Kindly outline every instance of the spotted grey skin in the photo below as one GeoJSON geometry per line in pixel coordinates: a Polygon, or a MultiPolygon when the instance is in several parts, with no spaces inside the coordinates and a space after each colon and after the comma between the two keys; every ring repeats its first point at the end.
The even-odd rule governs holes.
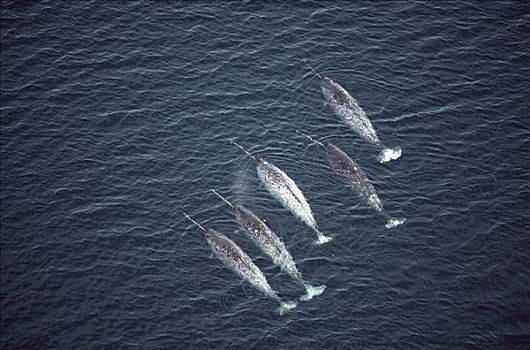
{"type": "Polygon", "coordinates": [[[356,132],[366,141],[379,146],[381,143],[374,128],[363,109],[359,105],[355,99],[341,86],[329,78],[325,77],[321,81],[321,88],[327,102],[331,105],[335,112],[342,120],[342,121],[356,132]]]}
{"type": "Polygon", "coordinates": [[[314,218],[310,207],[302,192],[291,178],[285,173],[274,165],[262,159],[257,159],[257,168],[258,176],[269,192],[297,217],[308,226],[316,230],[317,224],[314,218]]]}
{"type": "Polygon", "coordinates": [[[245,233],[264,253],[270,257],[274,264],[280,267],[283,271],[287,273],[293,278],[300,279],[302,274],[297,269],[296,265],[292,257],[281,240],[262,220],[249,210],[239,205],[235,205],[234,208],[236,219],[238,223],[245,233]]]}
{"type": "Polygon", "coordinates": [[[242,278],[246,280],[252,285],[266,295],[275,299],[279,299],[277,295],[269,285],[265,277],[261,271],[253,262],[249,256],[233,241],[217,231],[208,228],[205,233],[207,241],[216,257],[233,270],[242,278]]]}
{"type": "Polygon", "coordinates": [[[328,161],[334,173],[343,179],[347,184],[351,186],[358,195],[363,199],[367,201],[372,208],[378,211],[382,211],[383,207],[373,186],[364,171],[343,151],[331,143],[327,143],[325,146],[328,161]]]}

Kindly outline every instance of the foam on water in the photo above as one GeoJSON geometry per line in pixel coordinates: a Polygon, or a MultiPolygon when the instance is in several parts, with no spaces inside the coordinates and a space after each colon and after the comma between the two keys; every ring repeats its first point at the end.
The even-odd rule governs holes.
{"type": "Polygon", "coordinates": [[[389,229],[400,225],[404,223],[407,220],[404,218],[390,218],[385,225],[386,228],[389,229]]]}
{"type": "Polygon", "coordinates": [[[330,241],[334,238],[327,236],[326,236],[323,234],[317,229],[313,227],[313,229],[317,234],[317,240],[315,241],[314,242],[315,245],[321,245],[330,241]]]}
{"type": "Polygon", "coordinates": [[[509,1],[409,2],[287,2],[282,7],[234,1],[170,2],[141,1],[105,2],[37,2],[1,0],[0,143],[1,349],[120,347],[151,349],[189,348],[332,349],[344,348],[391,349],[469,348],[500,349],[528,347],[526,315],[521,313],[527,303],[529,192],[528,66],[528,6],[509,1]],[[190,225],[181,212],[187,212],[207,227],[228,233],[237,227],[228,210],[207,194],[211,187],[234,192],[230,197],[260,214],[282,238],[306,277],[327,285],[325,293],[304,304],[298,299],[306,290],[273,267],[244,236],[230,235],[260,266],[274,287],[299,304],[284,304],[284,318],[273,313],[280,303],[267,299],[211,257],[204,235],[190,225]],[[296,140],[291,124],[354,155],[373,180],[385,205],[408,219],[403,225],[386,230],[388,217],[359,205],[351,212],[352,192],[331,181],[330,171],[319,159],[321,150],[296,140]],[[334,234],[331,244],[314,246],[315,234],[280,206],[259,183],[252,162],[226,141],[236,136],[254,151],[266,156],[295,179],[308,198],[323,231],[334,234]],[[366,142],[339,123],[330,107],[322,106],[323,97],[316,81],[310,81],[302,58],[307,58],[318,70],[344,84],[362,104],[385,144],[403,147],[407,156],[383,166],[375,159],[382,147],[366,142]],[[175,233],[188,229],[185,240],[175,233]]]}
{"type": "Polygon", "coordinates": [[[393,148],[386,148],[381,151],[378,156],[378,161],[381,163],[385,163],[400,158],[402,154],[402,151],[400,147],[395,147],[393,148]]]}
{"type": "Polygon", "coordinates": [[[290,302],[280,302],[280,306],[274,311],[281,316],[285,315],[286,314],[298,306],[298,303],[293,301],[288,301],[290,302]]]}
{"type": "Polygon", "coordinates": [[[326,285],[314,286],[304,283],[304,286],[306,290],[306,292],[304,295],[300,296],[300,301],[308,301],[312,299],[313,297],[321,295],[325,290],[326,289],[326,285]]]}
{"type": "Polygon", "coordinates": [[[379,212],[382,211],[383,207],[381,201],[377,195],[378,194],[373,194],[369,196],[368,201],[372,208],[373,208],[379,212]]]}

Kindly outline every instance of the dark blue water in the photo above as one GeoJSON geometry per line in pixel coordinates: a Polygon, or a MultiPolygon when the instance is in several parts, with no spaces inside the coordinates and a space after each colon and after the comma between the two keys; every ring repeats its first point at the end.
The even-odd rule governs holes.
{"type": "Polygon", "coordinates": [[[1,8],[1,349],[65,348],[212,349],[485,349],[528,348],[530,343],[530,152],[530,7],[527,2],[192,2],[34,2],[5,0],[1,8]],[[325,293],[281,317],[273,313],[278,303],[260,294],[214,258],[201,232],[183,217],[182,211],[234,239],[261,267],[273,288],[285,299],[296,298],[304,291],[240,233],[229,209],[208,191],[213,187],[257,213],[282,237],[308,282],[327,284],[325,293]],[[259,182],[252,162],[227,141],[232,137],[289,174],[307,196],[322,231],[335,237],[324,246],[312,246],[314,234],[273,199],[259,182]],[[305,59],[347,89],[363,106],[384,144],[403,147],[403,157],[383,165],[375,160],[376,150],[342,124],[325,103],[317,81],[301,60],[305,59]],[[293,131],[296,127],[335,144],[354,158],[370,177],[389,215],[408,218],[406,223],[388,231],[384,220],[332,175],[321,150],[293,131]]]}

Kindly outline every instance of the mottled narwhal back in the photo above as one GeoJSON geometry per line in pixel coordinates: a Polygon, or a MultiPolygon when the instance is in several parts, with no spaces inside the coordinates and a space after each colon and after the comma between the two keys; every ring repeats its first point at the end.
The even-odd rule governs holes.
{"type": "Polygon", "coordinates": [[[321,80],[321,88],[326,100],[333,108],[338,116],[361,137],[372,144],[380,144],[380,141],[374,128],[363,109],[359,105],[355,99],[341,86],[329,78],[326,77],[321,80]]]}
{"type": "Polygon", "coordinates": [[[339,175],[351,180],[361,180],[368,179],[364,172],[346,153],[336,146],[330,143],[327,143],[325,148],[328,161],[333,170],[339,175]]]}
{"type": "Polygon", "coordinates": [[[322,244],[332,239],[325,236],[318,230],[316,221],[314,218],[310,207],[302,192],[291,178],[285,173],[274,165],[264,160],[253,155],[247,150],[236,142],[231,142],[239,148],[256,162],[257,175],[262,183],[266,188],[284,207],[288,209],[298,218],[315,231],[318,237],[316,244],[322,244]]]}
{"type": "Polygon", "coordinates": [[[267,188],[282,204],[288,208],[298,217],[309,226],[316,227],[316,222],[313,217],[311,209],[305,197],[294,181],[285,173],[274,165],[262,159],[258,160],[257,168],[258,176],[267,188]]]}
{"type": "Polygon", "coordinates": [[[280,238],[258,217],[250,211],[239,205],[235,205],[234,207],[236,219],[240,226],[244,227],[244,232],[272,259],[274,263],[278,265],[285,271],[296,277],[300,275],[296,268],[295,264],[280,238]]]}
{"type": "Polygon", "coordinates": [[[325,76],[321,81],[321,87],[324,95],[328,103],[335,105],[343,106],[347,108],[353,108],[357,103],[346,90],[329,78],[325,76]]]}
{"type": "Polygon", "coordinates": [[[382,208],[376,192],[367,175],[346,153],[331,143],[327,143],[325,148],[328,161],[334,173],[344,179],[346,183],[352,186],[359,195],[368,199],[373,198],[370,200],[375,202],[372,204],[376,210],[381,210],[382,208]]]}
{"type": "Polygon", "coordinates": [[[207,240],[215,255],[227,265],[243,276],[246,277],[251,277],[258,281],[263,282],[264,277],[263,277],[261,272],[246,253],[242,251],[236,243],[224,235],[212,229],[207,229],[205,234],[207,240]]]}
{"type": "Polygon", "coordinates": [[[380,140],[374,127],[364,111],[353,97],[340,85],[328,77],[324,77],[319,73],[305,60],[306,63],[313,72],[319,78],[321,88],[324,96],[328,104],[333,108],[336,115],[347,125],[353,130],[363,139],[368,142],[381,148],[378,157],[379,162],[384,163],[401,157],[402,151],[400,147],[388,148],[383,145],[380,140]]]}
{"type": "Polygon", "coordinates": [[[267,235],[270,230],[262,220],[249,210],[239,205],[234,205],[234,209],[237,222],[247,231],[246,233],[250,235],[252,239],[257,240],[261,239],[265,235],[267,235]]]}
{"type": "Polygon", "coordinates": [[[207,241],[210,246],[216,255],[222,255],[226,257],[233,258],[236,260],[240,259],[241,252],[238,246],[230,239],[224,235],[212,229],[207,229],[205,233],[207,241]]]}
{"type": "Polygon", "coordinates": [[[280,302],[280,306],[276,311],[281,315],[296,307],[297,302],[283,302],[278,296],[275,291],[271,288],[261,270],[255,265],[250,257],[233,241],[222,234],[212,229],[206,229],[199,223],[194,220],[188,215],[184,213],[186,217],[203,231],[206,239],[216,257],[240,276],[266,295],[280,302]]]}

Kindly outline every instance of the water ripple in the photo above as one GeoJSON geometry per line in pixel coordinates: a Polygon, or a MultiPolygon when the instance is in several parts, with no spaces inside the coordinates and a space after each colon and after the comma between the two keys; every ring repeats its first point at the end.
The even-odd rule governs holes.
{"type": "Polygon", "coordinates": [[[354,3],[287,2],[273,6],[258,2],[180,3],[126,2],[34,3],[8,0],[1,3],[1,214],[1,349],[16,348],[286,348],[522,348],[528,340],[526,316],[528,243],[526,232],[530,189],[528,107],[528,11],[519,3],[436,3],[426,2],[354,3]],[[259,214],[282,237],[308,282],[327,284],[327,292],[281,318],[272,313],[277,303],[260,294],[213,258],[201,232],[184,219],[182,211],[237,241],[253,258],[282,297],[296,299],[303,291],[238,232],[231,212],[208,192],[213,187],[259,214]],[[335,236],[331,243],[317,247],[311,244],[312,233],[271,197],[258,180],[253,163],[227,141],[233,138],[286,171],[306,194],[322,231],[335,236]],[[375,161],[376,148],[365,143],[334,116],[302,59],[307,59],[323,74],[342,84],[364,108],[385,144],[403,147],[402,159],[382,165],[375,161]],[[295,133],[296,127],[338,146],[354,158],[370,177],[389,215],[408,218],[406,223],[390,230],[384,229],[385,218],[371,210],[346,186],[332,176],[323,152],[295,133]]]}

